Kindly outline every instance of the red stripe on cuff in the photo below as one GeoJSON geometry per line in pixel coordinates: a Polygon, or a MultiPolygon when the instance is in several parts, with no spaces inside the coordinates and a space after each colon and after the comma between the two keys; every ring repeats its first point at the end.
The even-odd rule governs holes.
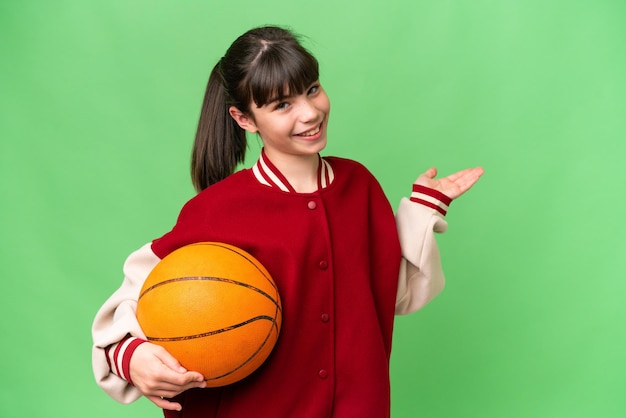
{"type": "Polygon", "coordinates": [[[119,366],[120,366],[119,358],[121,349],[124,344],[130,337],[131,336],[128,336],[124,338],[115,346],[115,348],[114,352],[111,357],[115,369],[111,368],[112,372],[124,379],[126,378],[123,374],[123,370],[121,370],[119,366]]]}
{"type": "Polygon", "coordinates": [[[434,189],[419,185],[413,183],[413,189],[412,187],[413,192],[421,193],[432,197],[440,201],[446,205],[450,205],[452,201],[448,196],[434,189]]]}
{"type": "Polygon", "coordinates": [[[143,343],[148,341],[128,335],[119,342],[115,344],[112,344],[105,348],[105,354],[110,371],[114,374],[132,384],[133,384],[130,376],[130,360],[136,348],[143,343]]]}
{"type": "Polygon", "coordinates": [[[147,341],[138,338],[134,338],[129,344],[125,350],[123,356],[121,364],[122,364],[122,369],[123,373],[127,378],[127,380],[132,386],[133,384],[130,373],[130,361],[133,354],[136,348],[147,341]]]}
{"type": "Polygon", "coordinates": [[[435,204],[428,201],[417,198],[412,197],[411,196],[410,201],[418,203],[428,207],[436,210],[440,213],[445,216],[447,212],[442,208],[435,204]]]}

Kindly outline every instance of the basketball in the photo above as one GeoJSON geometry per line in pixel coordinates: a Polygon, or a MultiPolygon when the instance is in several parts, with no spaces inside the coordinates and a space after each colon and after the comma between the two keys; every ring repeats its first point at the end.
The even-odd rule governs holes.
{"type": "Polygon", "coordinates": [[[179,361],[186,369],[202,373],[207,382],[207,387],[220,387],[239,381],[254,372],[268,357],[276,344],[281,329],[282,311],[278,290],[270,275],[260,262],[243,250],[227,244],[212,242],[203,242],[179,248],[162,259],[148,276],[140,292],[136,315],[147,340],[163,347],[179,361]]]}

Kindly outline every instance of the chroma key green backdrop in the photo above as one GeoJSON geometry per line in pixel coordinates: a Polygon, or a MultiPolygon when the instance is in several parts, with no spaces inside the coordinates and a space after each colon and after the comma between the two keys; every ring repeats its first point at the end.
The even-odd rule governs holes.
{"type": "MultiPolygon", "coordinates": [[[[121,266],[127,254],[171,227],[182,204],[194,194],[188,176],[188,161],[197,118],[208,73],[234,38],[251,27],[270,23],[288,26],[307,37],[304,42],[320,59],[322,81],[333,103],[328,153],[364,162],[378,178],[395,207],[418,174],[434,164],[444,175],[468,166],[482,165],[487,172],[475,189],[451,205],[448,233],[438,237],[448,280],[446,290],[421,312],[397,319],[392,360],[393,418],[622,418],[626,416],[626,144],[626,3],[622,0],[394,0],[242,1],[54,0],[4,1],[0,3],[0,316],[0,417],[158,417],[161,413],[145,399],[128,406],[118,405],[95,385],[90,367],[90,326],[97,309],[121,282],[121,266]]],[[[251,140],[249,165],[258,153],[258,141],[251,140]]]]}

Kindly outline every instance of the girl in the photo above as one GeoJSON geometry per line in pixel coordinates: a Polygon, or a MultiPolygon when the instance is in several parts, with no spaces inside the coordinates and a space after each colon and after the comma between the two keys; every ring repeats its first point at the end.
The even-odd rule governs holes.
{"type": "Polygon", "coordinates": [[[362,165],[348,159],[319,156],[326,144],[330,102],[318,79],[318,62],[288,30],[272,26],[249,30],[236,40],[212,71],[205,94],[192,157],[192,179],[199,193],[184,206],[173,229],[130,255],[124,266],[125,280],[97,314],[93,327],[93,367],[98,384],[117,401],[128,403],[143,395],[162,408],[166,417],[309,417],[382,418],[390,414],[389,364],[394,314],[405,314],[419,309],[441,290],[444,280],[433,232],[446,231],[445,213],[450,202],[470,188],[483,172],[481,168],[468,169],[437,180],[434,167],[417,178],[410,198],[402,199],[396,217],[378,182],[362,165]],[[283,304],[283,323],[280,338],[268,360],[248,378],[226,387],[207,389],[202,374],[186,370],[163,349],[146,341],[134,315],[139,289],[152,268],[166,255],[183,245],[203,241],[220,241],[245,249],[263,263],[277,283],[283,304]],[[259,134],[264,146],[255,166],[235,172],[236,166],[245,160],[246,132],[259,134]]]}

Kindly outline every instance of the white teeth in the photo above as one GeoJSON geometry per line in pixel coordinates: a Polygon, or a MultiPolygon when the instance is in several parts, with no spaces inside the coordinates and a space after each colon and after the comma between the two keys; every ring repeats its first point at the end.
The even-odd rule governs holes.
{"type": "Polygon", "coordinates": [[[320,126],[319,126],[314,129],[310,131],[309,131],[299,134],[299,136],[312,136],[316,134],[320,131],[320,126]]]}

